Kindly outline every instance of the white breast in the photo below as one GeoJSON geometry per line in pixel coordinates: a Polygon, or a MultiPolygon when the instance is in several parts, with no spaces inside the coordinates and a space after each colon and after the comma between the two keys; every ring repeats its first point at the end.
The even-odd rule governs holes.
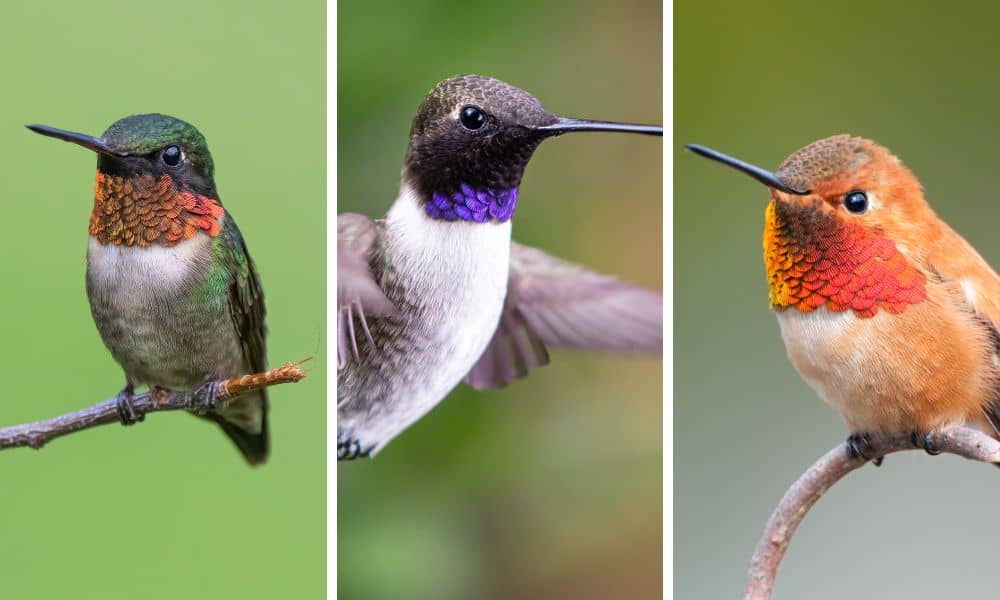
{"type": "Polygon", "coordinates": [[[421,294],[411,294],[422,302],[418,322],[410,325],[425,337],[407,359],[411,365],[424,365],[423,372],[414,374],[395,388],[386,404],[395,407],[391,415],[383,415],[376,423],[356,424],[356,434],[365,438],[364,429],[377,425],[378,432],[366,432],[379,442],[376,450],[436,405],[460,382],[483,353],[497,327],[505,298],[509,273],[511,222],[482,224],[461,221],[449,222],[432,219],[425,214],[414,192],[405,185],[386,218],[387,251],[391,257],[393,268],[404,289],[421,289],[421,294]]]}
{"type": "MultiPolygon", "coordinates": [[[[872,384],[864,379],[871,369],[871,357],[880,355],[877,328],[871,322],[867,328],[852,311],[834,312],[823,307],[810,312],[788,309],[776,312],[789,359],[806,382],[828,403],[850,421],[868,421],[867,412],[875,410],[875,406],[864,401],[865,396],[857,394],[857,389],[872,384]]],[[[885,313],[880,313],[871,319],[885,318],[885,313]]]]}
{"type": "Polygon", "coordinates": [[[206,249],[212,239],[204,235],[196,235],[171,247],[155,245],[144,247],[130,247],[111,244],[103,245],[94,237],[90,238],[88,248],[88,272],[92,285],[105,290],[125,286],[147,292],[161,289],[177,291],[196,269],[211,257],[211,252],[206,249]]]}

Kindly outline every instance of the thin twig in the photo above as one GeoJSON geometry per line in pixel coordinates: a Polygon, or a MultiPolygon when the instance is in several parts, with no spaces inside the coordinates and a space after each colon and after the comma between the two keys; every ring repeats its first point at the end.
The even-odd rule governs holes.
{"type": "MultiPolygon", "coordinates": [[[[850,456],[846,442],[832,449],[811,466],[787,491],[769,520],[753,555],[744,594],[744,600],[767,600],[771,598],[778,568],[796,529],[808,511],[830,487],[850,472],[864,465],[869,460],[850,456]]],[[[940,452],[954,454],[972,460],[991,463],[1000,463],[1000,442],[977,430],[961,427],[934,435],[932,442],[933,447],[940,452]]],[[[876,456],[916,449],[911,435],[871,437],[869,455],[876,456]]]]}
{"type": "MultiPolygon", "coordinates": [[[[154,412],[185,410],[197,413],[205,411],[209,390],[215,388],[215,408],[223,408],[240,394],[275,385],[298,382],[307,375],[300,365],[288,363],[280,367],[260,373],[247,375],[234,379],[209,382],[190,392],[170,392],[163,394],[148,392],[133,396],[131,402],[136,412],[142,415],[154,412]]],[[[111,398],[84,409],[42,421],[0,428],[0,450],[19,447],[28,447],[39,449],[52,439],[101,425],[120,422],[117,398],[111,398]]]]}

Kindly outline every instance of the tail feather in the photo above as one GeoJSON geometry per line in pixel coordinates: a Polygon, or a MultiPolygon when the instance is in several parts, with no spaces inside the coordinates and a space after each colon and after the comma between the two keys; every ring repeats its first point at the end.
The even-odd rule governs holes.
{"type": "Polygon", "coordinates": [[[206,417],[217,423],[235,444],[249,464],[253,466],[263,464],[268,459],[270,448],[268,418],[268,401],[266,391],[262,390],[241,397],[232,403],[223,411],[208,413],[206,417]]]}

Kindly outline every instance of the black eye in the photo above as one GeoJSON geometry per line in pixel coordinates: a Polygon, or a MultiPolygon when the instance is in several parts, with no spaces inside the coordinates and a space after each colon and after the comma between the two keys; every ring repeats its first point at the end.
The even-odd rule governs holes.
{"type": "Polygon", "coordinates": [[[854,190],[847,194],[844,199],[844,207],[850,212],[857,214],[864,213],[868,208],[868,199],[864,191],[854,190]]]}
{"type": "Polygon", "coordinates": [[[161,154],[161,158],[164,163],[169,166],[174,167],[180,164],[182,157],[182,150],[177,146],[172,145],[164,149],[161,154]]]}
{"type": "Polygon", "coordinates": [[[459,115],[460,122],[465,129],[474,130],[478,130],[486,123],[486,116],[484,112],[477,107],[469,105],[462,108],[459,115]]]}

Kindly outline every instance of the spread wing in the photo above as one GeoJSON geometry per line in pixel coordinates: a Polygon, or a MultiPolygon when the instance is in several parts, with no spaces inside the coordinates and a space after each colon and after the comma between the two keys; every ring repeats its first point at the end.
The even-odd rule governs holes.
{"type": "Polygon", "coordinates": [[[616,279],[555,258],[536,249],[513,243],[511,249],[511,265],[505,306],[496,333],[482,356],[466,377],[466,382],[478,389],[493,388],[525,376],[532,370],[549,362],[547,346],[658,354],[662,352],[662,293],[623,283],[616,279]]]}
{"type": "Polygon", "coordinates": [[[374,278],[370,265],[378,231],[376,222],[363,215],[352,213],[338,214],[338,240],[337,244],[338,258],[337,293],[338,323],[338,369],[343,368],[350,359],[359,360],[357,336],[364,335],[372,342],[367,320],[370,316],[387,316],[395,313],[395,309],[374,278]]]}

